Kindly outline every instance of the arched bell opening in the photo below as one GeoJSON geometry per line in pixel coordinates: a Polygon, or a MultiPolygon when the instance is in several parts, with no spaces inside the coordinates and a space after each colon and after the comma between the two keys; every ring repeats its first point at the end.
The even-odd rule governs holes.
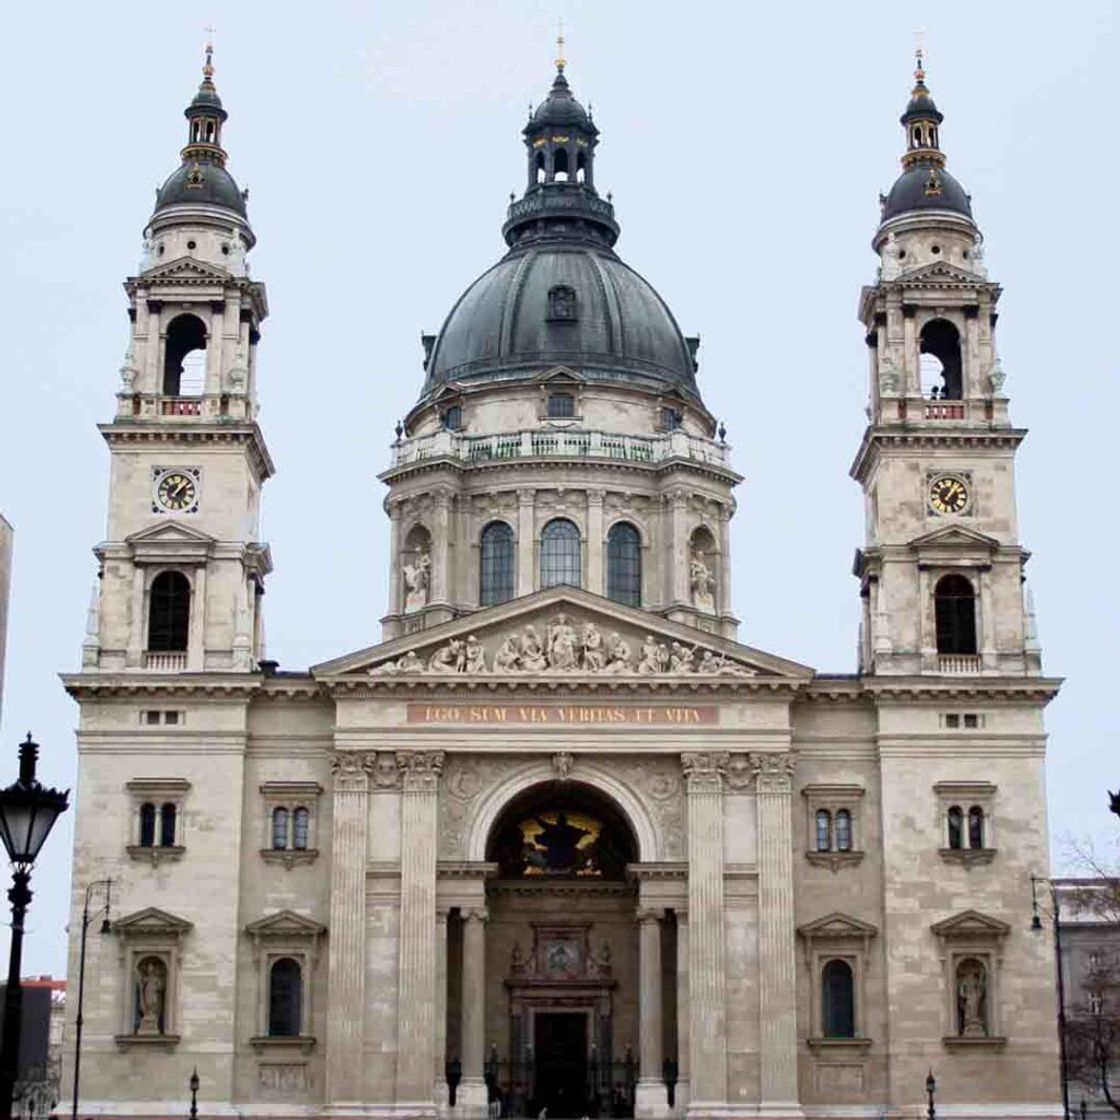
{"type": "Polygon", "coordinates": [[[513,797],[492,822],[486,844],[486,859],[494,870],[485,887],[485,906],[453,908],[448,917],[447,1068],[450,1089],[462,1103],[482,1104],[475,1063],[481,1062],[486,1104],[505,1115],[594,1116],[633,1116],[639,1081],[650,1071],[653,1089],[669,1099],[666,1075],[675,1066],[676,1028],[676,924],[672,910],[639,910],[639,885],[631,867],[639,860],[638,836],[620,805],[600,790],[575,780],[561,778],[534,784],[513,797]],[[638,977],[661,973],[663,998],[657,1010],[641,1003],[638,977]],[[640,1051],[641,1015],[658,1015],[657,1042],[640,1051]]]}
{"type": "Polygon", "coordinates": [[[946,319],[932,319],[924,325],[920,334],[920,371],[923,395],[932,399],[959,400],[963,398],[963,373],[960,335],[956,327],[946,319]]]}

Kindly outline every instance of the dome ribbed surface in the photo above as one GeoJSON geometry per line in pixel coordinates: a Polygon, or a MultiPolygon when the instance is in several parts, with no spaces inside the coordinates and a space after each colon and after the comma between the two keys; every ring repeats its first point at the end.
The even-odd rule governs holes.
{"type": "Polygon", "coordinates": [[[971,220],[972,214],[969,198],[963,187],[945,169],[927,164],[922,164],[904,171],[895,182],[888,195],[882,211],[881,220],[884,221],[909,211],[922,210],[949,210],[963,215],[971,220]],[[935,175],[940,187],[940,193],[926,193],[931,174],[935,175]]]}
{"type": "Polygon", "coordinates": [[[563,364],[594,380],[639,384],[654,388],[670,384],[697,396],[692,355],[671,312],[652,286],[609,251],[586,245],[553,244],[512,252],[471,285],[453,308],[437,338],[429,364],[426,393],[447,381],[499,380],[527,376],[563,364]],[[575,318],[556,318],[553,291],[559,287],[575,293],[575,318]]]}
{"type": "Polygon", "coordinates": [[[247,214],[245,202],[240,190],[233,178],[226,169],[216,163],[200,162],[196,167],[201,179],[198,183],[192,182],[192,176],[196,170],[194,164],[184,164],[170,175],[158,192],[155,210],[177,205],[214,205],[231,209],[244,218],[247,214]]]}

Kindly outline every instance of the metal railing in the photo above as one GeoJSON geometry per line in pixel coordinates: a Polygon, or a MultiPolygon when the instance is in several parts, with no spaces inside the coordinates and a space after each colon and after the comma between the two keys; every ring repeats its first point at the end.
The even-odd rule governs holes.
{"type": "Polygon", "coordinates": [[[677,458],[726,467],[729,458],[726,444],[678,431],[652,436],[635,436],[592,430],[548,430],[536,429],[476,436],[444,430],[426,435],[398,441],[392,447],[392,467],[400,467],[438,458],[446,458],[471,463],[526,458],[591,458],[620,460],[636,463],[657,463],[677,458]]]}

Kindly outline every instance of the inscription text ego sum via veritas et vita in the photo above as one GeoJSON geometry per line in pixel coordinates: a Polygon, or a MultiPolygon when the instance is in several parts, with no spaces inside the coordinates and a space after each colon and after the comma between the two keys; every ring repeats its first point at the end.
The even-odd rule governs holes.
{"type": "Polygon", "coordinates": [[[718,724],[718,708],[714,705],[595,705],[441,704],[409,703],[407,710],[407,721],[411,724],[500,724],[574,726],[604,725],[657,726],[694,726],[718,724]]]}

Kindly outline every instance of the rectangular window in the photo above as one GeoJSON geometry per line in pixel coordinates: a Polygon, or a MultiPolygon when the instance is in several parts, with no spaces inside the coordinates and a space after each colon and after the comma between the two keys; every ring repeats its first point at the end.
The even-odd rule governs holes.
{"type": "Polygon", "coordinates": [[[966,729],[976,729],[979,725],[979,717],[975,714],[963,714],[963,724],[966,729]]]}
{"type": "Polygon", "coordinates": [[[952,729],[956,729],[960,727],[960,715],[955,713],[950,713],[945,715],[944,719],[946,728],[952,729]]]}

